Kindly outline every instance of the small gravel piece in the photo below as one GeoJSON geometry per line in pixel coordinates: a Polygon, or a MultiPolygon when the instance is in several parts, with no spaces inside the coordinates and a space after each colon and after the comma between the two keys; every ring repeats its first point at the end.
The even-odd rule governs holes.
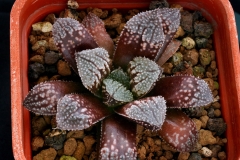
{"type": "Polygon", "coordinates": [[[33,117],[32,122],[32,129],[35,130],[39,131],[40,132],[44,131],[46,129],[47,125],[43,117],[41,116],[37,117],[33,117]]]}
{"type": "Polygon", "coordinates": [[[199,55],[200,63],[204,66],[209,65],[211,62],[211,55],[208,49],[200,49],[199,51],[199,55]]]}
{"type": "Polygon", "coordinates": [[[213,34],[213,29],[210,23],[207,22],[197,21],[194,23],[194,35],[196,36],[208,38],[213,34]]]}
{"type": "Polygon", "coordinates": [[[210,145],[209,148],[212,152],[212,157],[213,157],[217,158],[219,150],[220,152],[221,150],[221,146],[219,145],[210,145]]]}
{"type": "Polygon", "coordinates": [[[215,108],[211,107],[207,110],[208,114],[209,119],[210,118],[214,118],[214,109],[215,108]]]}
{"type": "Polygon", "coordinates": [[[122,22],[121,23],[122,19],[122,15],[117,13],[116,13],[112,15],[111,16],[104,20],[105,27],[110,29],[117,28],[122,22]]]}
{"type": "Polygon", "coordinates": [[[75,157],[67,156],[64,155],[60,157],[60,160],[77,160],[75,157]]]}
{"type": "Polygon", "coordinates": [[[199,143],[204,146],[210,144],[215,144],[217,143],[217,139],[213,136],[212,132],[208,130],[201,129],[199,133],[199,143]]]}
{"type": "Polygon", "coordinates": [[[187,50],[183,57],[184,60],[186,61],[190,61],[193,67],[194,66],[198,63],[199,54],[196,49],[190,49],[192,50],[187,50]]]}
{"type": "Polygon", "coordinates": [[[206,157],[211,157],[212,153],[212,152],[209,148],[205,147],[204,147],[198,152],[201,154],[206,157]]]}
{"type": "Polygon", "coordinates": [[[226,158],[226,153],[223,151],[218,153],[218,158],[221,160],[225,160],[226,158]]]}
{"type": "Polygon", "coordinates": [[[73,157],[74,157],[78,160],[82,160],[83,157],[85,152],[86,148],[83,142],[81,141],[77,141],[77,146],[75,152],[73,153],[73,157]]]}
{"type": "Polygon", "coordinates": [[[202,122],[198,119],[194,118],[192,119],[195,123],[196,127],[198,131],[200,131],[202,124],[202,122]]]}
{"type": "Polygon", "coordinates": [[[40,49],[40,47],[48,48],[48,42],[45,40],[40,40],[36,42],[32,47],[33,52],[34,51],[38,51],[36,50],[40,49]]]}
{"type": "Polygon", "coordinates": [[[180,152],[178,156],[178,160],[188,160],[188,159],[190,155],[190,153],[188,152],[180,152]]]}
{"type": "Polygon", "coordinates": [[[194,48],[196,44],[194,40],[190,37],[186,37],[182,39],[182,46],[183,46],[187,49],[193,49],[194,48]]]}
{"type": "Polygon", "coordinates": [[[71,131],[67,133],[67,138],[72,138],[79,139],[83,139],[85,135],[84,132],[84,130],[79,130],[75,131],[71,131]]]}
{"type": "Polygon", "coordinates": [[[51,65],[57,62],[59,58],[59,53],[53,52],[54,51],[49,51],[47,52],[46,52],[44,56],[44,60],[46,64],[51,65]]]}
{"type": "Polygon", "coordinates": [[[34,155],[33,160],[54,160],[57,154],[56,150],[52,148],[47,149],[43,150],[35,156],[34,155]]]}
{"type": "Polygon", "coordinates": [[[151,1],[149,7],[150,10],[153,10],[159,8],[164,8],[169,7],[169,5],[167,1],[165,0],[153,0],[155,1],[151,1]]]}
{"type": "Polygon", "coordinates": [[[33,151],[37,151],[38,149],[43,147],[44,143],[44,142],[43,138],[39,136],[36,136],[32,138],[31,146],[33,151]]]}
{"type": "Polygon", "coordinates": [[[28,74],[29,78],[34,79],[38,79],[40,75],[44,73],[45,71],[45,66],[44,68],[43,64],[35,62],[36,63],[30,64],[29,65],[28,74]]]}
{"type": "Polygon", "coordinates": [[[190,155],[188,160],[202,160],[201,155],[198,153],[191,153],[191,155],[190,155]]]}
{"type": "Polygon", "coordinates": [[[52,147],[57,150],[59,150],[63,148],[64,142],[66,138],[66,134],[67,133],[56,130],[56,132],[54,129],[53,131],[49,133],[49,135],[45,137],[45,144],[48,146],[52,147]]]}
{"type": "Polygon", "coordinates": [[[222,134],[226,131],[226,126],[227,128],[226,124],[222,118],[210,118],[207,123],[207,127],[210,131],[215,132],[216,132],[216,136],[217,134],[218,136],[222,134]]]}
{"type": "Polygon", "coordinates": [[[196,37],[195,41],[196,43],[197,48],[206,48],[208,43],[208,39],[203,37],[196,37]]]}
{"type": "Polygon", "coordinates": [[[33,63],[34,62],[41,63],[39,64],[44,64],[44,60],[42,55],[36,55],[32,57],[29,59],[29,62],[33,63]]]}
{"type": "Polygon", "coordinates": [[[52,27],[53,27],[51,23],[49,22],[38,22],[32,25],[33,32],[34,31],[40,31],[46,33],[44,32],[48,32],[52,31],[52,27]]]}
{"type": "Polygon", "coordinates": [[[64,144],[64,155],[69,155],[69,156],[73,154],[77,147],[77,143],[75,139],[74,138],[71,138],[67,139],[67,140],[64,144]]]}
{"type": "Polygon", "coordinates": [[[83,139],[85,147],[86,147],[85,153],[86,155],[90,155],[90,154],[92,151],[92,147],[93,145],[96,141],[94,137],[92,136],[85,136],[83,139]]]}
{"type": "Polygon", "coordinates": [[[202,126],[200,127],[205,128],[206,128],[206,127],[209,117],[205,115],[206,116],[201,116],[200,119],[201,123],[202,121],[202,126]]]}
{"type": "Polygon", "coordinates": [[[181,14],[181,19],[180,24],[183,29],[187,32],[192,33],[193,31],[193,17],[192,13],[191,13],[188,11],[182,11],[181,14]]]}
{"type": "Polygon", "coordinates": [[[69,65],[67,64],[68,63],[62,60],[59,60],[57,64],[58,73],[63,76],[67,76],[71,75],[71,69],[69,65]]]}

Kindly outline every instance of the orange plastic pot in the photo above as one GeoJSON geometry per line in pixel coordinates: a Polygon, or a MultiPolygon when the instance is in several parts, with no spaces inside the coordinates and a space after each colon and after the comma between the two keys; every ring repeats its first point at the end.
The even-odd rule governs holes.
{"type": "MultiPolygon", "coordinates": [[[[222,108],[222,113],[227,125],[226,135],[228,140],[226,147],[227,155],[229,160],[240,159],[240,141],[239,137],[240,133],[240,56],[234,14],[231,6],[228,0],[169,0],[170,3],[177,3],[189,9],[200,10],[207,19],[214,27],[214,43],[219,71],[220,93],[222,108]]],[[[30,113],[22,106],[22,102],[29,90],[27,73],[28,69],[28,37],[32,24],[40,20],[49,13],[60,11],[66,7],[66,0],[16,0],[11,12],[11,36],[11,95],[12,135],[12,144],[14,156],[17,160],[31,159],[30,130],[30,113]]],[[[150,0],[78,0],[80,4],[80,8],[95,7],[107,9],[116,8],[122,9],[139,8],[147,8],[150,0]]]]}

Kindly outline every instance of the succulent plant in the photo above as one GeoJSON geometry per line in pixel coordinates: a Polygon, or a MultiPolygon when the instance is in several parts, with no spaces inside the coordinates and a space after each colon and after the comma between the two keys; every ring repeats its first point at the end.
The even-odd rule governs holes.
{"type": "Polygon", "coordinates": [[[213,97],[209,88],[205,81],[195,77],[186,75],[173,76],[169,77],[162,77],[162,69],[157,63],[166,52],[168,46],[175,46],[170,44],[180,22],[180,14],[178,9],[165,8],[143,12],[138,14],[128,21],[121,33],[119,41],[115,50],[112,40],[105,30],[103,21],[93,14],[89,13],[81,23],[71,18],[58,18],[53,26],[53,36],[56,44],[62,53],[64,58],[80,78],[82,82],[51,81],[38,84],[30,91],[24,100],[23,105],[29,110],[37,114],[48,115],[56,115],[57,128],[64,130],[80,130],[85,129],[101,121],[101,132],[99,147],[99,159],[136,159],[136,125],[139,124],[148,129],[153,130],[158,132],[161,138],[178,151],[191,151],[196,143],[198,136],[194,122],[182,112],[180,108],[197,107],[207,105],[213,101],[213,97]],[[84,92],[84,87],[88,89],[91,92],[84,92]]]}

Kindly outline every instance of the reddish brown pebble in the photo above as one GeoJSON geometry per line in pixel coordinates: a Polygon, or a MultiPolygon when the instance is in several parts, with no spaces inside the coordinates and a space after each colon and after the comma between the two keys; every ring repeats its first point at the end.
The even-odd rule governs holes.
{"type": "Polygon", "coordinates": [[[75,139],[73,138],[69,138],[64,144],[64,154],[67,155],[72,155],[76,149],[77,147],[77,143],[75,139]]]}
{"type": "Polygon", "coordinates": [[[32,149],[33,151],[37,151],[38,149],[43,147],[44,142],[43,138],[39,136],[36,136],[32,138],[32,142],[31,143],[32,149]]]}

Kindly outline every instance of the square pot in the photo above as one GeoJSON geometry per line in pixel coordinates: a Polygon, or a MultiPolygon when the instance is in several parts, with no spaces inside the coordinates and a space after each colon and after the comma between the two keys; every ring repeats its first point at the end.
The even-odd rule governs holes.
{"type": "MultiPolygon", "coordinates": [[[[227,124],[226,136],[228,140],[226,147],[227,156],[229,160],[240,158],[240,139],[238,138],[240,134],[240,61],[237,35],[234,14],[231,6],[228,0],[174,0],[169,0],[168,3],[177,3],[190,10],[200,10],[205,18],[214,26],[214,44],[219,72],[220,94],[223,117],[227,124]]],[[[30,32],[32,24],[40,20],[48,14],[62,10],[66,7],[66,0],[16,0],[11,12],[11,24],[10,28],[11,46],[11,94],[12,138],[12,144],[14,156],[17,160],[31,159],[31,151],[30,116],[29,112],[23,107],[22,103],[29,90],[28,79],[28,36],[30,32]]],[[[149,4],[150,0],[78,0],[80,8],[95,7],[106,9],[119,8],[117,9],[147,8],[149,4]]]]}

